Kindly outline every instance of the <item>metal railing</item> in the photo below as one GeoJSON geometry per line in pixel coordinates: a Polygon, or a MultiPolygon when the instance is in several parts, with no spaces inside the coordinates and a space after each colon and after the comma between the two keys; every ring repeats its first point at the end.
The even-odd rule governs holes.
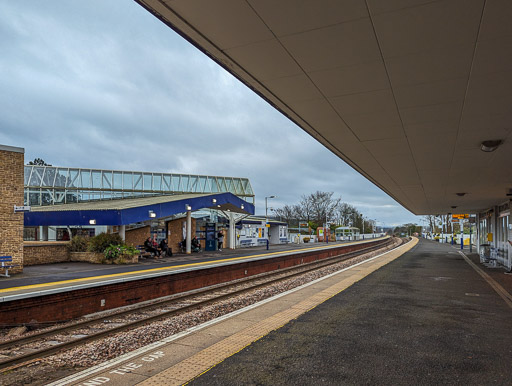
{"type": "Polygon", "coordinates": [[[48,166],[26,165],[24,171],[24,199],[26,205],[37,206],[91,201],[95,200],[127,198],[168,194],[207,193],[220,193],[229,192],[245,200],[254,202],[254,194],[251,184],[247,178],[213,176],[169,173],[160,173],[72,168],[48,166]]]}

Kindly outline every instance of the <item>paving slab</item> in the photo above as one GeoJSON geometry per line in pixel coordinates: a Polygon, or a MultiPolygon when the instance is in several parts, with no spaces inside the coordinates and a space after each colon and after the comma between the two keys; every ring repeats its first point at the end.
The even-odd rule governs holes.
{"type": "Polygon", "coordinates": [[[128,372],[137,376],[132,379],[127,375],[122,375],[126,385],[142,384],[153,385],[182,384],[206,372],[211,368],[251,346],[274,331],[280,329],[306,312],[323,303],[359,280],[361,273],[371,274],[382,261],[389,262],[397,258],[415,245],[418,240],[414,241],[388,253],[360,264],[365,267],[352,278],[345,272],[335,273],[318,280],[323,284],[313,283],[259,303],[252,306],[253,310],[241,310],[183,333],[178,336],[153,344],[147,349],[138,349],[139,353],[128,354],[116,360],[114,364],[106,364],[69,377],[51,385],[81,385],[91,381],[99,375],[108,377],[113,368],[137,366],[135,370],[128,372]],[[155,359],[155,363],[144,363],[142,356],[154,351],[157,344],[159,352],[163,353],[161,357],[155,359]],[[188,348],[187,357],[178,362],[173,355],[180,345],[188,348]],[[257,310],[267,310],[258,314],[259,318],[255,317],[257,310]],[[140,381],[140,375],[148,376],[146,380],[140,381]],[[237,330],[227,334],[233,327],[237,330]],[[290,301],[289,297],[295,300],[290,301]]]}
{"type": "Polygon", "coordinates": [[[417,247],[341,292],[268,334],[222,362],[192,381],[189,385],[296,384],[328,384],[432,385],[447,384],[482,385],[512,385],[512,309],[488,282],[482,277],[456,252],[449,246],[421,240],[417,247]]]}

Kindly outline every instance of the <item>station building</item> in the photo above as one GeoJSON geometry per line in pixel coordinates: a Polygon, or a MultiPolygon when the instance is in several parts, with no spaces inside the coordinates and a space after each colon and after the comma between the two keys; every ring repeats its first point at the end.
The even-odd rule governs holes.
{"type": "MultiPolygon", "coordinates": [[[[131,207],[141,212],[140,221],[125,225],[124,236],[129,244],[143,243],[140,237],[134,239],[133,234],[148,235],[147,231],[141,233],[140,228],[149,228],[149,234],[156,234],[158,239],[168,237],[174,245],[186,237],[184,221],[178,221],[186,217],[185,211],[166,217],[157,216],[157,212],[149,206],[165,203],[186,201],[192,203],[192,199],[210,194],[230,193],[254,206],[254,193],[250,182],[247,178],[126,171],[86,169],[31,165],[24,165],[24,203],[34,211],[26,214],[24,241],[65,241],[76,235],[92,236],[104,232],[118,232],[123,230],[119,220],[109,220],[110,225],[99,225],[100,218],[106,216],[106,211],[113,209],[121,211],[131,207]],[[75,212],[75,218],[71,219],[68,213],[63,218],[64,212],[75,212]],[[87,214],[79,215],[77,211],[87,211],[87,214]],[[44,222],[52,225],[36,225],[44,222]],[[176,221],[180,224],[177,229],[176,221]]],[[[287,242],[287,223],[252,216],[240,218],[235,228],[236,235],[235,246],[250,246],[266,244],[267,239],[274,244],[287,242]]],[[[217,202],[202,202],[203,208],[192,211],[195,233],[207,251],[214,247],[205,241],[211,240],[210,232],[228,229],[227,209],[223,210],[217,202]]]]}
{"type": "Polygon", "coordinates": [[[512,270],[512,224],[510,220],[510,199],[500,205],[489,208],[477,214],[477,219],[478,223],[477,230],[477,244],[479,252],[483,260],[492,264],[500,265],[506,267],[509,271],[512,270]]]}
{"type": "Polygon", "coordinates": [[[216,195],[229,192],[249,204],[254,205],[254,193],[248,179],[244,178],[129,171],[101,170],[47,166],[28,165],[24,166],[24,203],[32,208],[32,213],[26,214],[24,236],[25,240],[50,240],[59,241],[66,240],[75,235],[86,235],[91,236],[103,232],[120,231],[124,238],[124,231],[150,225],[151,234],[156,234],[160,238],[164,238],[167,233],[167,222],[184,216],[186,205],[190,206],[194,203],[193,218],[215,223],[219,223],[219,214],[233,208],[225,208],[216,202],[217,197],[211,197],[212,202],[197,200],[206,195],[216,195]],[[127,221],[123,218],[113,218],[113,210],[125,217],[129,208],[131,217],[127,221]],[[171,201],[173,209],[164,210],[162,205],[169,208],[171,201]],[[196,211],[200,209],[204,209],[200,214],[196,211]]]}
{"type": "Polygon", "coordinates": [[[271,242],[279,242],[279,235],[285,234],[284,223],[274,224],[270,227],[265,226],[265,219],[249,218],[254,212],[254,193],[249,180],[245,178],[182,174],[107,170],[31,165],[24,165],[24,149],[0,145],[1,220],[0,243],[0,255],[11,256],[16,267],[11,272],[21,271],[24,265],[65,261],[67,243],[73,237],[79,235],[92,236],[102,233],[117,233],[130,245],[141,245],[147,237],[156,235],[158,240],[167,238],[170,247],[175,251],[180,247],[190,254],[190,239],[195,236],[199,239],[204,250],[216,250],[218,231],[224,234],[224,246],[228,248],[261,244],[274,233],[273,228],[277,229],[271,242]],[[255,234],[246,230],[258,226],[255,234]],[[187,238],[186,246],[179,244],[187,238]]]}
{"type": "Polygon", "coordinates": [[[168,237],[170,246],[175,250],[182,240],[197,236],[205,250],[217,250],[216,236],[218,232],[225,232],[228,246],[235,247],[234,224],[254,213],[254,194],[249,180],[245,178],[131,171],[99,170],[48,166],[26,165],[24,169],[24,203],[31,208],[25,215],[24,239],[36,241],[66,241],[77,235],[93,236],[100,233],[119,233],[128,244],[141,245],[148,236],[156,235],[158,240],[168,237]],[[190,235],[186,232],[189,220],[191,225],[190,235]]]}

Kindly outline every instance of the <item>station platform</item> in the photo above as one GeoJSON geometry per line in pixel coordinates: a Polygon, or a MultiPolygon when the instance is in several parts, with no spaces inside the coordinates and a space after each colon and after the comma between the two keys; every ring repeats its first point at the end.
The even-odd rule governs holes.
{"type": "Polygon", "coordinates": [[[113,385],[171,385],[175,384],[208,385],[276,384],[491,384],[512,385],[512,330],[512,283],[502,270],[493,270],[476,263],[476,256],[468,256],[452,246],[421,239],[410,243],[327,277],[202,325],[51,384],[62,385],[106,384],[113,385]]]}
{"type": "Polygon", "coordinates": [[[25,267],[23,273],[14,275],[10,277],[0,277],[0,302],[16,298],[17,299],[38,296],[59,291],[67,291],[94,286],[110,284],[128,280],[135,280],[167,274],[171,272],[181,272],[232,263],[279,256],[285,254],[331,248],[377,240],[381,238],[371,238],[365,240],[346,242],[288,244],[270,245],[269,250],[265,246],[210,252],[205,251],[191,254],[175,254],[171,257],[165,257],[161,259],[147,258],[136,264],[118,265],[103,265],[79,262],[60,263],[25,267]]]}

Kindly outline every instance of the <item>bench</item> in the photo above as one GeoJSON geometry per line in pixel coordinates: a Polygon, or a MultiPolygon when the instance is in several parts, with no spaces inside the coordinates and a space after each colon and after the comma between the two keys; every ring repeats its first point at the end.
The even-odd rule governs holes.
{"type": "Polygon", "coordinates": [[[12,256],[0,256],[0,260],[1,264],[0,269],[5,270],[5,272],[4,274],[0,274],[0,276],[9,277],[10,277],[8,270],[17,266],[19,265],[14,264],[10,264],[8,263],[12,263],[12,256]]]}
{"type": "Polygon", "coordinates": [[[248,247],[254,245],[254,242],[251,240],[241,240],[240,242],[240,246],[243,247],[248,247]]]}
{"type": "Polygon", "coordinates": [[[146,251],[144,245],[139,245],[135,247],[139,252],[139,258],[145,258],[152,257],[152,253],[146,251]]]}
{"type": "Polygon", "coordinates": [[[265,239],[258,239],[257,244],[260,245],[267,245],[267,240],[265,239]]]}

